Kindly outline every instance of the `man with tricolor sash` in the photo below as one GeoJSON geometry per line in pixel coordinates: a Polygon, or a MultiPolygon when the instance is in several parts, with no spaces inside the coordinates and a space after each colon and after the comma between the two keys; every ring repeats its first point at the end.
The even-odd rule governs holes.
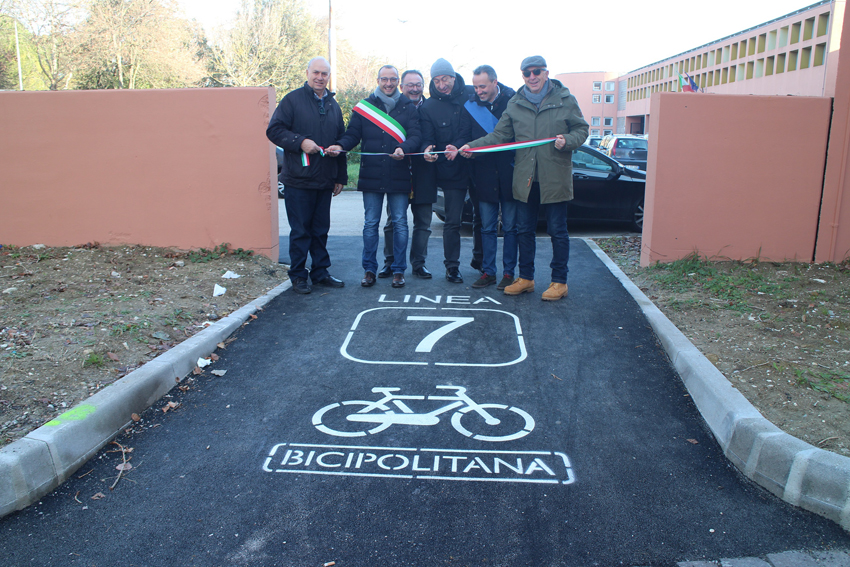
{"type": "MultiPolygon", "coordinates": [[[[502,276],[496,287],[501,291],[513,283],[517,257],[516,201],[513,197],[512,186],[514,151],[509,151],[478,154],[469,162],[473,185],[472,191],[481,219],[482,275],[472,284],[472,288],[484,288],[497,282],[496,260],[498,241],[499,209],[504,233],[502,276]]],[[[515,94],[514,90],[497,81],[496,71],[489,65],[482,65],[474,70],[472,83],[476,94],[464,104],[472,119],[472,138],[482,137],[492,132],[510,100],[515,94]]]]}
{"type": "Polygon", "coordinates": [[[510,296],[534,291],[534,260],[536,252],[536,228],[539,210],[543,210],[553,249],[551,283],[542,296],[543,300],[559,300],[568,294],[567,280],[569,253],[569,236],[567,226],[567,202],[573,198],[572,175],[572,152],[582,144],[588,135],[588,126],[575,99],[566,87],[557,80],[550,79],[545,60],[540,56],[530,56],[521,61],[521,69],[525,84],[509,102],[493,132],[459,148],[465,158],[485,150],[517,149],[512,187],[514,196],[518,201],[518,215],[519,278],[503,291],[510,296]],[[502,144],[506,146],[491,148],[486,147],[502,144]]]}
{"type": "Polygon", "coordinates": [[[289,240],[290,266],[289,275],[294,291],[306,295],[312,290],[307,277],[315,285],[336,288],[344,287],[344,282],[330,275],[328,269],[331,264],[327,248],[331,198],[339,194],[348,180],[345,156],[323,157],[323,148],[333,144],[342,134],[345,128],[341,110],[332,93],[326,88],[330,75],[330,65],[324,57],[315,57],[308,63],[306,84],[284,96],[271,118],[266,132],[268,139],[284,150],[282,177],[286,190],[285,206],[291,230],[289,240]],[[309,272],[306,265],[308,252],[312,262],[309,272]]]}
{"type": "Polygon", "coordinates": [[[408,235],[407,210],[411,186],[410,158],[405,154],[417,152],[421,143],[418,114],[415,104],[397,90],[399,79],[398,69],[386,64],[379,71],[377,88],[368,98],[360,101],[353,109],[347,130],[326,152],[332,156],[341,151],[350,151],[360,142],[362,155],[357,189],[362,192],[364,207],[363,247],[362,264],[364,275],[361,284],[364,288],[375,285],[378,270],[377,251],[379,240],[379,229],[384,200],[386,196],[393,228],[393,262],[391,268],[393,273],[392,288],[405,286],[406,256],[408,235]]]}

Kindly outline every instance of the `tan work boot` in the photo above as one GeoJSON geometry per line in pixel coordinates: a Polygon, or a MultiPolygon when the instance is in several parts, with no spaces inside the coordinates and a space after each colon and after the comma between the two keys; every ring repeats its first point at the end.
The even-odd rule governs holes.
{"type": "Polygon", "coordinates": [[[516,279],[513,283],[504,289],[504,293],[508,295],[518,295],[522,293],[533,292],[534,290],[534,280],[527,280],[520,277],[516,279]]]}
{"type": "Polygon", "coordinates": [[[552,282],[549,287],[542,295],[542,299],[548,301],[555,301],[567,296],[568,292],[568,288],[567,284],[552,282]]]}

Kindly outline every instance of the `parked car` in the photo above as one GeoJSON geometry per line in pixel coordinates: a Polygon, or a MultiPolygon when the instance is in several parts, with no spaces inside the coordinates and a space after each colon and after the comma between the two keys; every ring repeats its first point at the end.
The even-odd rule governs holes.
{"type": "Polygon", "coordinates": [[[591,135],[585,140],[584,145],[586,145],[594,148],[598,148],[599,144],[604,137],[597,135],[591,135]]]}
{"type": "Polygon", "coordinates": [[[280,179],[280,174],[282,169],[283,163],[283,151],[281,147],[276,147],[276,159],[277,163],[278,183],[278,198],[284,198],[284,186],[280,179]]]}
{"type": "Polygon", "coordinates": [[[636,168],[646,172],[647,162],[647,154],[648,142],[645,136],[629,135],[610,135],[604,137],[599,144],[598,149],[606,155],[613,158],[624,165],[630,168],[636,168]]]}
{"type": "MultiPolygon", "coordinates": [[[[632,230],[641,231],[643,223],[646,172],[629,168],[619,162],[588,146],[583,145],[573,152],[573,179],[574,199],[568,203],[568,222],[581,223],[621,223],[628,224],[632,230]]],[[[437,201],[432,209],[440,220],[445,220],[445,207],[442,189],[438,189],[437,201]]],[[[464,223],[472,223],[473,210],[471,202],[467,194],[462,219],[464,223]]]]}

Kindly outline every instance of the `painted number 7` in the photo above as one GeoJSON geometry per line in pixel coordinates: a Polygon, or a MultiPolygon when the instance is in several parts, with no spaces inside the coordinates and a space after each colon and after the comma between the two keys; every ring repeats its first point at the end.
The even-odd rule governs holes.
{"type": "Polygon", "coordinates": [[[464,325],[474,321],[474,317],[448,317],[426,316],[408,316],[406,320],[415,321],[432,321],[447,322],[447,324],[437,329],[425,336],[421,342],[416,346],[415,352],[431,352],[433,347],[436,342],[452,331],[464,325]]]}

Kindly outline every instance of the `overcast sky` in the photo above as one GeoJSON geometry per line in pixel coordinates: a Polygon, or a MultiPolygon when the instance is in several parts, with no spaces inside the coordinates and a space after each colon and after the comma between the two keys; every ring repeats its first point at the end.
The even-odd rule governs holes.
{"type": "MultiPolygon", "coordinates": [[[[439,57],[445,58],[469,81],[472,69],[481,64],[492,64],[503,81],[515,87],[520,83],[519,64],[524,57],[535,54],[544,55],[551,73],[596,71],[627,72],[807,7],[816,2],[801,0],[714,0],[710,2],[677,2],[665,0],[616,0],[575,2],[542,0],[534,2],[459,2],[455,0],[418,1],[332,0],[338,38],[347,39],[360,53],[374,55],[401,68],[417,68],[428,74],[431,64],[439,57]],[[497,6],[510,7],[502,11],[497,6]]],[[[238,0],[180,0],[188,17],[198,19],[208,30],[231,19],[239,4],[238,0]]],[[[328,14],[328,0],[306,0],[308,6],[318,17],[328,14]]]]}

